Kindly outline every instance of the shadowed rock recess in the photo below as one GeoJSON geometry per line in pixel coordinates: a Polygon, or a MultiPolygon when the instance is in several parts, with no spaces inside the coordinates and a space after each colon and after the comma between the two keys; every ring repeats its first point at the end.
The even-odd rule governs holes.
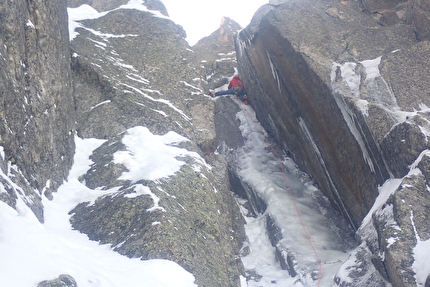
{"type": "MultiPolygon", "coordinates": [[[[66,179],[73,162],[75,136],[106,140],[90,155],[93,165],[79,178],[90,190],[108,192],[94,201],[78,204],[69,213],[72,227],[101,244],[109,244],[114,251],[131,258],[173,260],[194,275],[198,286],[209,287],[240,286],[240,276],[246,276],[240,257],[242,245],[245,240],[244,221],[232,192],[249,199],[250,213],[258,213],[266,208],[265,203],[242,183],[235,169],[235,150],[245,145],[236,118],[239,108],[228,96],[214,100],[205,95],[209,90],[222,89],[238,70],[245,84],[250,103],[275,146],[291,156],[300,168],[308,174],[355,230],[359,244],[333,280],[332,286],[357,286],[398,287],[429,286],[430,277],[418,278],[414,271],[414,249],[418,242],[429,240],[430,196],[428,187],[430,182],[430,72],[430,4],[429,0],[272,0],[257,11],[251,23],[244,30],[230,18],[223,18],[219,29],[190,48],[183,28],[170,20],[161,0],[141,1],[147,9],[128,9],[126,0],[31,0],[0,1],[0,200],[19,211],[19,202],[23,201],[34,213],[40,222],[44,222],[42,196],[53,199],[53,194],[66,179]],[[115,154],[129,151],[125,140],[137,127],[161,137],[172,131],[185,140],[170,145],[183,151],[177,159],[183,164],[174,175],[155,179],[142,178],[124,179],[122,175],[129,171],[126,166],[115,161],[115,154]],[[102,14],[98,18],[80,21],[74,39],[69,39],[67,7],[77,7],[86,3],[102,14]],[[386,181],[399,183],[390,192],[386,193],[386,181]]],[[[67,274],[58,274],[41,282],[36,286],[77,286],[76,279],[67,274]]],[[[266,225],[273,230],[270,239],[276,244],[279,228],[269,217],[266,225]]],[[[287,258],[280,265],[286,270],[292,259],[287,258]]]]}

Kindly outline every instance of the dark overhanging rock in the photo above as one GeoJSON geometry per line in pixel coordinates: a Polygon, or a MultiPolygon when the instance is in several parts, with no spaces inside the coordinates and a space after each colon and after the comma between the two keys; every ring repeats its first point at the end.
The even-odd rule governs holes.
{"type": "MultiPolygon", "coordinates": [[[[255,103],[260,121],[271,134],[280,134],[280,146],[287,146],[292,152],[295,161],[314,178],[320,187],[330,199],[349,220],[352,225],[356,227],[360,225],[361,220],[370,208],[376,195],[375,185],[387,177],[387,173],[384,169],[376,170],[376,177],[372,176],[372,171],[364,161],[362,153],[355,138],[350,132],[346,122],[339,120],[343,118],[335,99],[331,94],[331,90],[310,68],[305,61],[281,35],[277,34],[276,30],[268,20],[263,20],[258,34],[254,35],[252,40],[253,50],[246,50],[247,55],[239,60],[242,73],[246,78],[251,100],[255,103]],[[352,146],[358,146],[347,153],[349,160],[342,160],[342,150],[352,146]],[[365,184],[354,179],[358,176],[364,178],[371,178],[366,187],[358,185],[365,184]],[[361,196],[352,190],[361,190],[367,192],[367,196],[361,196]],[[276,128],[270,123],[268,113],[275,123],[276,128]],[[344,170],[355,170],[349,174],[344,170]],[[273,73],[277,73],[277,78],[272,77],[273,73]],[[306,123],[315,123],[314,127],[306,123]],[[338,138],[339,133],[344,136],[338,138]]],[[[357,116],[356,123],[364,133],[363,138],[369,133],[363,119],[357,116]]],[[[383,167],[382,160],[377,152],[373,152],[372,161],[383,167]]],[[[247,42],[243,37],[240,41],[247,42]]],[[[373,149],[377,150],[375,143],[373,149]]]]}
{"type": "MultiPolygon", "coordinates": [[[[427,154],[421,159],[427,148],[429,119],[427,109],[430,104],[428,95],[428,42],[418,42],[413,30],[398,13],[399,21],[395,20],[392,25],[381,26],[381,21],[368,13],[361,13],[351,1],[328,1],[270,1],[277,5],[265,9],[238,35],[237,44],[239,69],[258,118],[268,132],[276,139],[278,144],[288,150],[301,168],[307,172],[330,199],[349,218],[352,226],[358,227],[372,205],[378,193],[377,187],[393,175],[401,178],[409,172],[414,163],[421,161],[418,165],[424,176],[429,177],[427,154]],[[351,64],[354,78],[345,79],[344,67],[351,64]],[[414,112],[410,118],[405,119],[401,112],[414,112]],[[375,65],[374,76],[369,68],[369,63],[375,65]]],[[[358,270],[349,272],[357,285],[363,279],[360,265],[373,274],[367,282],[373,286],[387,286],[384,277],[398,286],[415,286],[411,263],[415,241],[404,238],[399,239],[399,245],[404,245],[404,251],[394,251],[383,259],[379,255],[386,247],[386,240],[393,230],[384,229],[386,222],[383,213],[402,206],[387,205],[378,209],[372,222],[379,231],[368,238],[360,238],[366,242],[352,254],[357,260],[358,270]]],[[[419,210],[427,205],[430,199],[422,198],[410,205],[419,210]]],[[[422,190],[422,178],[410,182],[411,189],[422,190]]],[[[400,212],[389,215],[398,222],[403,220],[400,212]]],[[[393,1],[398,10],[407,1],[393,1]]],[[[394,193],[393,198],[400,198],[404,193],[399,190],[394,193]]],[[[410,222],[404,221],[406,231],[413,227],[410,222]]],[[[336,284],[345,284],[337,277],[336,284]]]]}
{"type": "Polygon", "coordinates": [[[377,228],[380,235],[381,244],[380,249],[386,253],[385,265],[390,279],[394,286],[416,286],[415,275],[412,265],[414,261],[413,248],[417,242],[417,238],[423,241],[430,239],[430,229],[428,225],[428,218],[430,215],[430,195],[427,189],[425,180],[423,176],[412,175],[404,178],[397,192],[393,194],[388,203],[392,205],[392,210],[395,221],[398,225],[398,228],[387,222],[382,222],[382,224],[377,224],[377,228]]]}

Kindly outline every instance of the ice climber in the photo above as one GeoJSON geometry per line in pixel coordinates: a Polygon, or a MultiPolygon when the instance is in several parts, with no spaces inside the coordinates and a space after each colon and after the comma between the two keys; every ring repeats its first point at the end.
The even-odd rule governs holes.
{"type": "Polygon", "coordinates": [[[235,75],[228,85],[228,90],[216,92],[214,94],[210,93],[211,96],[219,96],[229,94],[234,94],[246,105],[248,105],[248,98],[242,82],[240,79],[239,75],[235,75]]]}

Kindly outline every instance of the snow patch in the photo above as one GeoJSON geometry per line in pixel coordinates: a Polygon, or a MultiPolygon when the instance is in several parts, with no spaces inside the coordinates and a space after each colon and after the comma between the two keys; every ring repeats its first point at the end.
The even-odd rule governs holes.
{"type": "Polygon", "coordinates": [[[355,70],[357,66],[357,64],[352,62],[347,62],[342,65],[336,64],[340,67],[341,73],[343,80],[348,86],[353,94],[355,96],[359,98],[360,96],[360,92],[359,87],[360,89],[361,76],[355,72],[355,70]]]}
{"type": "Polygon", "coordinates": [[[130,193],[123,196],[129,198],[135,198],[142,195],[149,195],[153,201],[154,202],[154,206],[150,208],[147,209],[148,213],[156,210],[160,210],[164,212],[166,211],[163,207],[159,206],[159,202],[160,200],[150,189],[150,188],[141,184],[138,184],[134,185],[134,193],[130,193]]]}
{"type": "Polygon", "coordinates": [[[188,83],[184,81],[179,81],[182,83],[187,87],[189,87],[200,92],[201,92],[203,91],[199,88],[188,83]]]}
{"type": "Polygon", "coordinates": [[[426,240],[422,241],[416,229],[414,221],[414,215],[412,209],[410,219],[413,227],[417,242],[417,243],[413,250],[414,257],[414,261],[412,267],[415,273],[415,277],[417,281],[417,286],[424,286],[427,278],[430,274],[430,238],[426,240]]]}
{"type": "Polygon", "coordinates": [[[26,22],[26,26],[27,26],[31,28],[35,29],[35,27],[33,23],[31,22],[32,21],[28,19],[27,24],[26,22]]]}
{"type": "Polygon", "coordinates": [[[388,179],[382,186],[378,188],[379,192],[379,194],[374,203],[372,207],[366,216],[363,220],[358,232],[360,233],[360,230],[363,230],[367,225],[371,225],[372,216],[374,212],[381,209],[381,208],[386,202],[391,195],[397,190],[400,185],[402,181],[402,179],[388,179]]]}
{"type": "Polygon", "coordinates": [[[161,103],[165,104],[180,114],[185,120],[190,121],[191,121],[191,118],[187,116],[184,112],[175,106],[169,101],[164,99],[156,99],[150,96],[143,91],[135,87],[123,83],[121,84],[128,88],[129,88],[142,95],[146,98],[150,99],[152,101],[161,103]]]}
{"type": "Polygon", "coordinates": [[[127,151],[119,151],[114,154],[114,163],[122,164],[129,170],[122,174],[119,179],[130,180],[134,182],[141,180],[155,180],[171,176],[178,172],[185,163],[185,161],[177,159],[189,156],[196,160],[196,162],[208,168],[210,168],[198,154],[176,146],[178,144],[189,140],[172,131],[161,136],[152,134],[147,127],[138,126],[128,130],[122,141],[127,147],[127,151]]]}
{"type": "Polygon", "coordinates": [[[92,110],[100,106],[111,102],[111,100],[107,100],[102,102],[101,102],[94,106],[89,109],[92,110]]]}

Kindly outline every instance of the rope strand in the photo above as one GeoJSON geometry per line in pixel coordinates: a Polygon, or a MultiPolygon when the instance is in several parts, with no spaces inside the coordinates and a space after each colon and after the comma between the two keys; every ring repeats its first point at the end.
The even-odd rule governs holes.
{"type": "MultiPolygon", "coordinates": [[[[258,131],[273,153],[276,157],[279,165],[281,169],[287,190],[295,208],[295,210],[299,219],[306,237],[316,258],[319,265],[318,280],[318,287],[320,287],[322,275],[322,262],[315,247],[303,221],[301,214],[299,210],[291,189],[289,183],[284,166],[282,162],[280,157],[272,145],[264,134],[259,128],[253,120],[251,115],[244,104],[241,101],[241,108],[245,111],[247,116],[251,121],[254,125],[255,129],[258,131]]],[[[249,121],[247,120],[247,121],[249,125],[249,121]]]]}

